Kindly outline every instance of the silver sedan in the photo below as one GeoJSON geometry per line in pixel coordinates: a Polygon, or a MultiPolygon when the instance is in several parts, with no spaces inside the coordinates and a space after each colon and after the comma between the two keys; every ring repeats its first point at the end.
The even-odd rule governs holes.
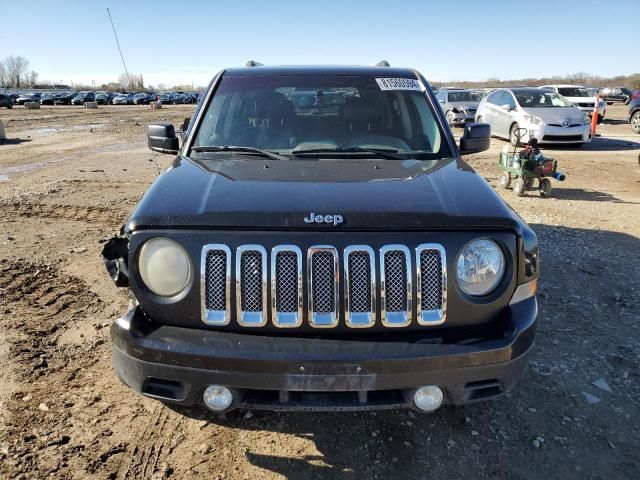
{"type": "Polygon", "coordinates": [[[554,92],[550,92],[539,88],[514,88],[510,89],[499,89],[491,93],[480,102],[475,118],[477,122],[484,122],[490,124],[493,136],[507,138],[515,146],[518,142],[518,133],[522,134],[520,142],[528,142],[530,138],[536,138],[539,143],[560,143],[580,145],[591,141],[590,121],[585,114],[563,97],[554,92]],[[519,129],[524,128],[526,133],[519,129]]]}

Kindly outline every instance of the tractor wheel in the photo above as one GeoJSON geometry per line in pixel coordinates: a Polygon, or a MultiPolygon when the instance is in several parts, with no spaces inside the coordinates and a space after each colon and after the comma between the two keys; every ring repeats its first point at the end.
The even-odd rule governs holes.
{"type": "Polygon", "coordinates": [[[520,142],[518,141],[520,140],[516,134],[516,132],[519,127],[518,123],[514,123],[511,127],[509,136],[511,145],[516,146],[518,146],[520,142]]]}
{"type": "Polygon", "coordinates": [[[549,179],[545,178],[541,178],[539,182],[539,192],[542,197],[546,197],[550,196],[552,188],[551,182],[549,179]]]}
{"type": "Polygon", "coordinates": [[[501,187],[504,189],[508,189],[511,183],[511,175],[509,172],[503,171],[500,176],[499,182],[501,187]]]}
{"type": "Polygon", "coordinates": [[[515,181],[513,185],[513,191],[517,196],[521,197],[526,195],[526,186],[525,181],[522,177],[518,177],[515,181]]]}

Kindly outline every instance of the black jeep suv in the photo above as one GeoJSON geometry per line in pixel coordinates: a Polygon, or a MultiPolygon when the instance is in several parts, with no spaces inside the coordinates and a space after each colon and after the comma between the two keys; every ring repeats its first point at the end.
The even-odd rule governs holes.
{"type": "Polygon", "coordinates": [[[461,404],[493,398],[509,390],[524,373],[533,344],[537,315],[538,246],[535,234],[460,156],[488,149],[490,132],[488,124],[467,124],[458,147],[427,81],[415,70],[385,67],[252,67],[224,70],[214,78],[179,141],[171,123],[149,125],[149,148],[177,156],[170,167],[153,183],[118,235],[104,245],[103,260],[116,285],[130,288],[130,311],[112,324],[113,362],[118,377],[135,391],[161,401],[185,405],[202,404],[215,411],[243,408],[322,410],[348,410],[409,407],[431,412],[444,403],[461,404]]]}

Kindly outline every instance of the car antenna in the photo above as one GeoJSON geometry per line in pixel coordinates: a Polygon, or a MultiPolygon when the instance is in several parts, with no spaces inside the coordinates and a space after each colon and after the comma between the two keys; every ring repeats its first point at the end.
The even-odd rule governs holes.
{"type": "Polygon", "coordinates": [[[375,66],[382,67],[390,67],[390,63],[386,60],[382,60],[375,64],[375,66]]]}
{"type": "Polygon", "coordinates": [[[245,66],[248,67],[252,67],[265,66],[261,63],[253,60],[250,60],[246,62],[245,66]]]}

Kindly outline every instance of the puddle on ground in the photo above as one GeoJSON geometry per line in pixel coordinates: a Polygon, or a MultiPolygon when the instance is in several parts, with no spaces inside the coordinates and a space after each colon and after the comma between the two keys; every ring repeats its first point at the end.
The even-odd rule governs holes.
{"type": "Polygon", "coordinates": [[[80,154],[51,159],[46,161],[12,166],[3,168],[0,172],[0,182],[7,182],[13,177],[30,173],[44,168],[88,155],[94,153],[102,153],[114,151],[122,151],[139,149],[146,147],[146,142],[142,141],[138,142],[117,143],[109,145],[98,146],[85,150],[80,154]]]}
{"type": "Polygon", "coordinates": [[[83,131],[87,130],[103,128],[106,124],[89,124],[87,125],[79,125],[68,127],[49,127],[39,128],[31,131],[44,134],[49,134],[65,132],[83,131]]]}

